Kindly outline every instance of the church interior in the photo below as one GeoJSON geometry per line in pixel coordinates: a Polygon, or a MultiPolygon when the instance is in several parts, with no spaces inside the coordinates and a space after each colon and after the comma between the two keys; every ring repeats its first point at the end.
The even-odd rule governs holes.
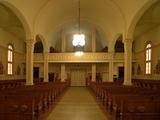
{"type": "Polygon", "coordinates": [[[31,0],[0,0],[0,120],[91,120],[160,120],[160,55],[158,52],[160,49],[160,0],[31,0]]]}

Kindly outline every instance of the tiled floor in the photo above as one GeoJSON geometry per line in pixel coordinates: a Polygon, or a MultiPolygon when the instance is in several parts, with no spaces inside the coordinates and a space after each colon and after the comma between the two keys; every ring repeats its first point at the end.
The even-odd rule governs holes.
{"type": "Polygon", "coordinates": [[[83,87],[71,87],[64,95],[62,98],[53,110],[49,115],[46,120],[108,120],[106,116],[103,111],[102,111],[97,103],[93,97],[90,93],[87,88],[83,87]]]}

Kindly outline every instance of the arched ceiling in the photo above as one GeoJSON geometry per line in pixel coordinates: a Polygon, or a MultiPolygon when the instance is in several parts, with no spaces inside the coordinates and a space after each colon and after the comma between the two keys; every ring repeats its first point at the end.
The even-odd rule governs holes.
{"type": "MultiPolygon", "coordinates": [[[[13,5],[18,9],[25,18],[30,28],[33,35],[39,34],[43,35],[46,40],[51,40],[51,36],[60,28],[63,28],[63,25],[67,24],[72,22],[76,24],[77,18],[77,9],[78,5],[77,0],[31,0],[33,1],[25,0],[4,0],[13,5]]],[[[107,39],[104,39],[110,41],[114,39],[117,34],[125,34],[129,27],[132,21],[136,15],[146,2],[150,1],[152,0],[80,0],[81,4],[81,21],[85,22],[86,21],[95,26],[103,31],[107,39]]]]}
{"type": "MultiPolygon", "coordinates": [[[[82,0],[80,1],[81,5],[81,21],[85,21],[90,23],[96,26],[98,26],[104,31],[105,31],[108,36],[112,36],[112,33],[123,32],[123,29],[121,28],[124,28],[123,18],[120,12],[113,2],[109,0],[93,0],[91,1],[87,0],[82,0]],[[115,13],[117,14],[112,14],[115,13]]],[[[41,33],[45,33],[47,34],[51,32],[49,31],[54,31],[58,28],[63,26],[65,24],[72,22],[76,24],[78,17],[77,19],[78,13],[78,1],[76,0],[70,0],[66,1],[60,0],[51,0],[53,1],[49,1],[43,9],[42,9],[37,17],[35,28],[36,31],[41,33]]]]}
{"type": "Polygon", "coordinates": [[[5,31],[9,32],[10,34],[14,36],[20,40],[25,40],[25,32],[22,24],[16,15],[8,8],[1,4],[0,5],[0,28],[4,30],[5,31]]]}
{"type": "Polygon", "coordinates": [[[139,37],[144,34],[150,30],[151,30],[156,27],[160,25],[160,2],[157,2],[157,3],[153,5],[146,11],[145,12],[141,18],[140,19],[136,26],[134,34],[135,40],[138,36],[139,37]]]}

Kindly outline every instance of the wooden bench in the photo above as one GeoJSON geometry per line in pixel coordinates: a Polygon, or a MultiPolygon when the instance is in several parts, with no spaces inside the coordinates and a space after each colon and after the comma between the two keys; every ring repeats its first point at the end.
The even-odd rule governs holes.
{"type": "Polygon", "coordinates": [[[135,86],[127,86],[115,84],[108,83],[102,84],[104,83],[98,84],[100,83],[91,83],[89,87],[91,88],[91,89],[95,94],[101,103],[108,112],[112,117],[113,120],[138,120],[149,117],[145,120],[156,120],[160,119],[160,93],[158,89],[152,89],[152,90],[148,88],[143,88],[135,86]],[[144,107],[141,107],[147,109],[146,111],[142,112],[137,112],[139,111],[132,112],[132,114],[126,112],[125,109],[130,109],[126,106],[130,104],[125,103],[127,102],[131,104],[129,105],[136,106],[138,107],[135,109],[139,109],[141,108],[140,104],[144,107]],[[154,104],[148,104],[150,103],[148,102],[152,102],[154,104]],[[131,117],[134,116],[136,115],[139,117],[131,117]],[[153,105],[155,106],[153,107],[152,105],[153,105]]]}
{"type": "Polygon", "coordinates": [[[25,79],[21,79],[19,80],[0,80],[0,90],[6,89],[10,89],[15,88],[24,87],[25,85],[25,79]]]}
{"type": "Polygon", "coordinates": [[[151,90],[155,89],[156,90],[160,89],[160,80],[155,80],[141,79],[132,79],[132,81],[133,85],[137,87],[144,88],[153,89],[151,90]]]}
{"type": "Polygon", "coordinates": [[[57,98],[62,94],[67,86],[65,83],[58,82],[56,83],[44,83],[38,84],[31,86],[26,86],[23,88],[19,88],[3,90],[0,91],[0,98],[2,98],[0,102],[0,120],[1,118],[4,120],[11,120],[10,113],[10,111],[12,116],[13,116],[12,120],[32,120],[37,119],[39,118],[41,114],[46,113],[49,108],[49,107],[55,103],[57,98]],[[31,113],[27,113],[21,114],[19,112],[21,107],[18,107],[16,111],[12,112],[10,109],[10,106],[21,106],[23,107],[23,104],[27,106],[27,110],[30,110],[31,113]],[[28,117],[27,117],[23,114],[28,114],[28,117]],[[7,107],[4,109],[5,105],[7,107]],[[8,105],[5,104],[9,103],[8,104],[8,105]],[[22,105],[21,104],[22,102],[22,105]]]}

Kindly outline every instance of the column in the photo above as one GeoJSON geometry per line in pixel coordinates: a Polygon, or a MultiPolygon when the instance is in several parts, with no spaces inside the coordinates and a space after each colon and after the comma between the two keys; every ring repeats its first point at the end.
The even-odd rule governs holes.
{"type": "Polygon", "coordinates": [[[64,52],[66,51],[66,43],[64,30],[62,30],[61,35],[61,51],[64,52]]]}
{"type": "Polygon", "coordinates": [[[110,52],[110,56],[109,67],[109,82],[113,82],[113,71],[114,61],[113,63],[114,52],[110,52]]]}
{"type": "MultiPolygon", "coordinates": [[[[66,50],[66,45],[65,36],[64,29],[62,29],[61,34],[61,42],[62,40],[61,44],[61,48],[62,52],[65,52],[66,50]]],[[[61,64],[61,82],[65,82],[65,64],[61,64]]]]}
{"type": "Polygon", "coordinates": [[[61,64],[61,82],[65,82],[65,64],[61,64]]]}
{"type": "Polygon", "coordinates": [[[96,81],[96,64],[92,64],[92,81],[96,81]]]}
{"type": "Polygon", "coordinates": [[[34,40],[30,39],[32,40],[27,40],[26,43],[26,47],[27,51],[26,56],[26,85],[33,85],[33,54],[34,44],[34,40]]]}
{"type": "Polygon", "coordinates": [[[96,30],[94,26],[92,29],[92,52],[96,52],[96,30]]]}
{"type": "MultiPolygon", "coordinates": [[[[92,52],[96,52],[96,31],[95,27],[92,27],[92,52]]],[[[92,81],[96,81],[96,64],[92,64],[92,81]]]]}
{"type": "Polygon", "coordinates": [[[131,80],[132,74],[131,75],[132,71],[132,40],[130,39],[126,39],[124,42],[124,46],[125,50],[124,59],[125,61],[124,62],[125,66],[124,67],[125,71],[124,76],[124,85],[131,85],[132,84],[131,80]]]}
{"type": "Polygon", "coordinates": [[[46,82],[49,82],[48,75],[48,53],[46,51],[44,54],[44,80],[42,81],[46,82]]]}

